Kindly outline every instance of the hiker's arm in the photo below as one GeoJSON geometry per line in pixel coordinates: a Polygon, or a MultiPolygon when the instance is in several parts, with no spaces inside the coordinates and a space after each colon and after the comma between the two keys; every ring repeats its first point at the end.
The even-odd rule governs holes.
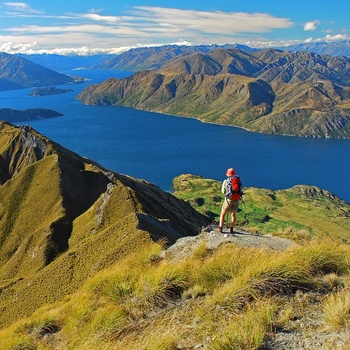
{"type": "Polygon", "coordinates": [[[221,191],[224,195],[226,191],[226,180],[224,180],[222,184],[222,185],[221,191]]]}

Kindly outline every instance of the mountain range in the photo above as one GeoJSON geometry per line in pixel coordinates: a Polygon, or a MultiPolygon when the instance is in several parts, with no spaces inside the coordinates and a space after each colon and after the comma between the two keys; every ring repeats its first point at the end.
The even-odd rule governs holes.
{"type": "MultiPolygon", "coordinates": [[[[260,50],[237,44],[223,45],[180,46],[176,45],[133,49],[111,58],[101,55],[88,58],[66,57],[64,62],[81,67],[87,62],[93,69],[122,70],[129,70],[138,72],[130,78],[102,83],[99,87],[90,86],[77,97],[86,104],[123,105],[151,111],[196,118],[209,122],[242,127],[255,132],[299,136],[342,138],[349,138],[349,59],[336,53],[345,54],[350,42],[344,41],[339,43],[330,43],[306,44],[285,48],[281,50],[270,49],[260,50]],[[307,50],[330,53],[332,55],[321,55],[307,50]]],[[[3,69],[0,78],[0,89],[13,89],[39,85],[44,86],[77,82],[74,78],[46,69],[23,58],[11,55],[1,54],[0,59],[3,69]]],[[[58,66],[63,58],[35,55],[33,59],[58,66]]]]}
{"type": "MultiPolygon", "coordinates": [[[[181,55],[166,61],[159,70],[144,70],[124,79],[109,79],[101,84],[88,86],[76,97],[85,104],[100,105],[120,105],[169,114],[196,118],[208,122],[237,126],[256,132],[301,136],[350,138],[350,59],[345,57],[335,57],[307,52],[299,52],[293,53],[270,49],[253,52],[249,52],[238,49],[219,49],[206,53],[199,52],[181,55]]],[[[158,59],[160,53],[156,51],[154,61],[158,59]]]]}
{"type": "Polygon", "coordinates": [[[9,90],[20,89],[32,87],[38,87],[56,85],[73,84],[85,81],[85,79],[78,77],[72,77],[41,66],[26,59],[5,53],[0,53],[0,91],[9,90]]]}
{"type": "MultiPolygon", "coordinates": [[[[246,52],[254,52],[266,49],[267,48],[254,48],[249,46],[235,43],[237,44],[231,44],[219,45],[215,44],[209,45],[167,45],[156,47],[147,47],[133,48],[117,55],[115,54],[103,55],[81,56],[73,55],[67,56],[52,54],[16,54],[21,57],[43,66],[57,71],[79,69],[94,69],[127,70],[134,71],[146,69],[157,69],[169,59],[182,54],[188,54],[198,52],[202,52],[207,53],[219,48],[229,49],[236,48],[246,52]],[[155,59],[157,53],[157,59],[155,59]]],[[[271,48],[289,52],[295,52],[299,51],[320,54],[325,54],[336,57],[341,56],[350,57],[350,41],[344,40],[343,41],[331,42],[306,43],[287,46],[275,46],[271,48]]]]}

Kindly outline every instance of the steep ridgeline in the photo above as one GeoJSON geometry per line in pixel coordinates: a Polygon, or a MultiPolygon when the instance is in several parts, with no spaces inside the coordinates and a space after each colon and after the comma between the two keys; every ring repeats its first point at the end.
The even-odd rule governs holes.
{"type": "Polygon", "coordinates": [[[5,53],[1,52],[0,55],[0,91],[20,89],[32,87],[58,85],[69,84],[73,84],[85,81],[86,79],[78,77],[73,77],[62,74],[34,63],[26,59],[5,53]]]}
{"type": "Polygon", "coordinates": [[[35,309],[45,303],[61,299],[69,293],[77,289],[88,276],[118,261],[118,258],[152,240],[163,240],[169,243],[175,242],[179,237],[197,234],[202,226],[208,224],[208,218],[198,213],[188,204],[161,190],[155,185],[107,170],[95,163],[64,148],[44,137],[28,126],[18,128],[8,123],[0,122],[0,310],[0,326],[31,313],[35,309]]]}
{"type": "Polygon", "coordinates": [[[350,138],[350,59],[343,57],[333,57],[305,52],[290,53],[271,49],[257,52],[249,52],[236,49],[218,49],[208,53],[198,53],[180,56],[169,61],[158,71],[140,71],[125,79],[110,79],[98,85],[90,85],[79,94],[77,98],[86,104],[101,105],[123,105],[140,109],[196,118],[209,122],[243,127],[256,132],[302,136],[346,138],[350,138]]]}

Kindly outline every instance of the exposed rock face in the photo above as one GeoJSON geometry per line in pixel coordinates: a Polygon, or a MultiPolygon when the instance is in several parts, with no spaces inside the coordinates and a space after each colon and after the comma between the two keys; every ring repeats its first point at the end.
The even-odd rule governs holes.
{"type": "Polygon", "coordinates": [[[350,59],[343,57],[338,58],[310,53],[290,53],[270,49],[257,52],[247,52],[236,49],[218,49],[208,53],[198,53],[177,57],[165,63],[159,71],[142,71],[124,79],[110,79],[98,85],[92,85],[83,90],[77,98],[86,104],[103,105],[121,105],[182,116],[196,117],[204,121],[243,127],[253,131],[300,136],[350,138],[350,59]]]}
{"type": "MultiPolygon", "coordinates": [[[[208,223],[208,218],[199,214],[188,204],[163,191],[152,184],[110,171],[87,159],[81,157],[44,137],[28,126],[19,128],[6,123],[0,123],[0,286],[3,290],[0,294],[0,302],[12,303],[10,296],[12,288],[16,288],[18,299],[15,306],[11,304],[11,310],[17,309],[19,316],[24,316],[44,303],[62,298],[67,291],[72,291],[93,271],[97,271],[113,263],[132,246],[142,245],[145,241],[161,239],[173,244],[180,237],[197,234],[203,226],[208,223]],[[29,308],[25,301],[31,300],[30,293],[38,295],[29,308]],[[7,289],[9,281],[12,287],[7,289]]],[[[13,318],[4,308],[1,313],[0,323],[13,318]]]]}

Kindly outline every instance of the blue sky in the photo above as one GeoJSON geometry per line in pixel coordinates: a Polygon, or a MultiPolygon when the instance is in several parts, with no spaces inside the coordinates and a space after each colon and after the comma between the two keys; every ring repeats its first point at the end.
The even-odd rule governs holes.
{"type": "Polygon", "coordinates": [[[0,51],[11,53],[35,53],[80,54],[119,53],[133,47],[181,43],[196,45],[201,44],[213,44],[240,43],[255,47],[261,47],[309,42],[350,40],[350,0],[333,0],[329,2],[322,2],[318,0],[223,0],[219,1],[203,0],[199,1],[183,0],[172,1],[164,0],[135,1],[103,0],[96,1],[84,0],[35,0],[24,2],[0,2],[0,51]]]}

